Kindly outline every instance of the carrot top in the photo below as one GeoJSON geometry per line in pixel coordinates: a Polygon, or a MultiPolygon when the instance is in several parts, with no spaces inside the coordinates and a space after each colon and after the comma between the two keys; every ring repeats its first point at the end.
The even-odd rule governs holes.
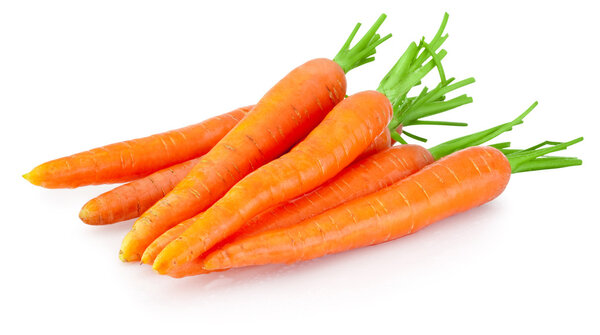
{"type": "Polygon", "coordinates": [[[475,82],[475,78],[470,78],[454,83],[455,78],[446,78],[441,62],[447,53],[444,49],[437,51],[448,37],[444,32],[449,17],[446,12],[436,34],[430,42],[425,42],[425,36],[418,43],[412,42],[394,65],[381,81],[377,90],[388,97],[394,109],[394,117],[388,126],[393,139],[405,145],[406,142],[397,131],[398,127],[402,126],[402,134],[424,143],[426,139],[405,131],[405,126],[416,125],[431,125],[466,126],[466,123],[428,120],[421,120],[423,118],[441,113],[472,102],[473,98],[463,95],[447,101],[445,95],[455,90],[475,82]],[[423,78],[436,67],[440,77],[440,82],[434,89],[430,90],[426,87],[422,89],[419,95],[415,97],[406,97],[412,88],[420,84],[423,78]]]}
{"type": "Polygon", "coordinates": [[[357,23],[350,35],[338,53],[333,59],[343,70],[346,73],[355,68],[375,60],[374,55],[376,52],[376,47],[391,37],[392,33],[382,37],[376,32],[387,17],[386,14],[381,14],[380,16],[363,37],[351,48],[349,47],[361,26],[361,23],[357,23]]]}
{"type": "MultiPolygon", "coordinates": [[[[490,146],[500,150],[507,158],[510,163],[512,173],[558,168],[581,165],[582,161],[578,158],[572,157],[544,156],[553,152],[563,150],[570,146],[583,140],[583,136],[574,140],[567,142],[562,142],[546,141],[526,149],[510,149],[510,142],[503,142],[491,145],[490,146]]],[[[487,142],[505,132],[511,131],[514,126],[522,124],[524,119],[538,104],[537,100],[525,111],[512,121],[481,131],[454,139],[440,144],[429,149],[435,160],[471,146],[476,146],[487,142]]]]}
{"type": "MultiPolygon", "coordinates": [[[[524,118],[537,106],[538,102],[536,100],[528,109],[513,120],[509,122],[478,132],[460,137],[440,144],[429,149],[429,150],[433,157],[437,160],[442,157],[446,156],[450,154],[468,147],[480,145],[496,137],[505,132],[512,130],[513,127],[522,123],[524,118]]],[[[498,145],[505,146],[507,142],[494,145],[498,150],[498,145]]]]}
{"type": "Polygon", "coordinates": [[[545,141],[531,148],[509,152],[505,151],[507,149],[498,149],[505,154],[510,164],[512,173],[515,173],[548,169],[553,169],[573,166],[582,165],[582,160],[575,157],[544,156],[550,153],[563,150],[570,146],[583,141],[583,136],[567,142],[561,142],[545,141]],[[547,144],[549,146],[544,148],[547,144]]]}

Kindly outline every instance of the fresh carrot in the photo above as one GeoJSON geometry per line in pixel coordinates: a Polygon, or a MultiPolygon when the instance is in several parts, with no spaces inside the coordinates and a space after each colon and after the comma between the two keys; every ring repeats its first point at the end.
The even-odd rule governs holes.
{"type": "Polygon", "coordinates": [[[201,158],[194,158],[194,159],[160,170],[150,175],[117,187],[94,198],[87,202],[82,208],[79,214],[80,219],[85,223],[91,225],[105,225],[136,218],[158,201],[174,188],[176,184],[182,180],[199,160],[201,158]]]}
{"type": "Polygon", "coordinates": [[[357,25],[340,51],[333,60],[322,58],[311,60],[293,70],[280,81],[267,93],[238,125],[233,129],[195,165],[191,172],[169,193],[141,216],[123,241],[119,256],[122,261],[138,261],[146,247],[157,237],[176,224],[201,212],[210,206],[236,183],[249,173],[279,156],[308,134],[346,94],[346,81],[345,74],[352,69],[374,60],[373,55],[377,46],[392,35],[381,37],[375,33],[384,20],[386,15],[382,15],[365,35],[354,47],[350,48],[350,44],[361,25],[357,25]]]}
{"type": "Polygon", "coordinates": [[[361,198],[356,199],[294,226],[265,232],[229,245],[207,256],[204,266],[209,271],[245,266],[278,263],[291,263],[357,248],[386,242],[415,232],[433,223],[453,215],[487,203],[502,193],[509,181],[511,173],[522,172],[522,167],[539,169],[556,168],[581,164],[581,160],[548,158],[535,159],[550,152],[563,149],[583,139],[578,139],[546,148],[505,155],[499,150],[492,147],[473,147],[459,151],[441,159],[409,177],[389,187],[361,198]]]}
{"type": "MultiPolygon", "coordinates": [[[[395,141],[391,138],[389,129],[385,129],[372,143],[367,150],[360,155],[353,164],[325,184],[311,192],[298,198],[259,215],[251,220],[229,239],[239,236],[242,232],[269,227],[273,224],[283,225],[296,223],[346,201],[379,189],[410,173],[415,172],[414,168],[423,166],[416,163],[425,163],[430,154],[425,148],[412,146],[389,148],[395,141]],[[414,156],[408,153],[414,151],[414,156]],[[420,151],[425,152],[421,156],[420,151]],[[387,171],[385,176],[383,171],[387,171]]],[[[194,220],[186,220],[170,229],[156,239],[147,247],[142,256],[142,262],[146,264],[152,264],[158,254],[168,244],[190,227],[194,220]]],[[[433,90],[419,96],[424,101],[434,100],[435,102],[421,104],[419,108],[425,107],[430,110],[432,105],[443,106],[436,98],[441,93],[437,90],[433,90]]],[[[451,90],[464,86],[460,84],[451,86],[451,90]]],[[[460,143],[464,147],[470,143],[464,141],[460,143]]],[[[456,107],[454,100],[447,102],[456,107]]],[[[470,102],[472,98],[466,97],[465,102],[470,102]]],[[[444,96],[451,91],[446,89],[444,96]]],[[[411,112],[411,108],[404,111],[411,112]]],[[[468,80],[463,83],[472,83],[468,80]]],[[[474,145],[484,142],[476,142],[474,145]]],[[[413,108],[418,105],[412,104],[413,108]]]]}
{"type": "Polygon", "coordinates": [[[393,115],[392,101],[398,106],[412,87],[418,84],[427,73],[437,65],[444,84],[445,80],[439,63],[440,55],[425,44],[423,62],[432,57],[431,61],[425,65],[413,63],[420,58],[417,53],[406,58],[404,53],[400,60],[407,60],[406,65],[399,61],[401,68],[408,71],[399,71],[395,66],[385,78],[380,86],[387,96],[377,91],[366,91],[352,95],[339,103],[311,133],[288,153],[252,172],[234,186],[220,199],[203,213],[195,217],[191,226],[182,234],[163,249],[154,260],[153,267],[158,273],[165,274],[178,265],[183,264],[204,253],[216,244],[234,233],[245,223],[264,210],[294,198],[319,186],[334,176],[358,157],[388,125],[393,115]]]}
{"type": "Polygon", "coordinates": [[[146,137],[113,144],[61,158],[41,164],[22,177],[36,185],[48,188],[74,188],[89,185],[125,182],[137,179],[159,170],[200,156],[206,153],[238,123],[253,106],[247,106],[190,126],[146,137]]]}
{"type": "MultiPolygon", "coordinates": [[[[524,118],[534,109],[537,103],[533,103],[526,111],[510,122],[442,143],[428,150],[420,146],[414,145],[404,145],[393,147],[351,165],[326,183],[312,191],[282,205],[275,207],[256,216],[230,237],[210,250],[213,252],[226,244],[232,244],[251,236],[259,234],[265,231],[292,226],[351,200],[367,195],[389,186],[410,175],[436,160],[444,156],[465,148],[482,144],[522,123],[524,118]]],[[[207,273],[203,268],[204,257],[201,256],[189,262],[170,270],[168,274],[174,277],[180,277],[207,273]]],[[[189,223],[189,219],[168,231],[156,240],[146,251],[142,260],[148,260],[154,244],[164,244],[164,239],[174,240],[186,227],[181,227],[189,223]]]]}

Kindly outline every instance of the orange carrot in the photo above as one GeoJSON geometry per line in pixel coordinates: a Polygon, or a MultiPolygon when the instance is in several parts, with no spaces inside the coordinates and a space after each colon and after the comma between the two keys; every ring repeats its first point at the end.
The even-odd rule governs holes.
{"type": "MultiPolygon", "coordinates": [[[[87,224],[94,225],[106,225],[139,217],[143,213],[174,188],[193,168],[200,158],[196,158],[158,171],[150,175],[117,187],[90,200],[84,205],[79,214],[80,219],[87,224]]],[[[390,147],[395,141],[391,139],[390,133],[386,128],[373,142],[370,146],[358,159],[363,158],[390,147]]],[[[176,226],[168,231],[175,230],[176,226]]],[[[167,234],[166,231],[161,237],[167,234]]]]}
{"type": "MultiPolygon", "coordinates": [[[[511,172],[520,172],[521,165],[549,152],[560,150],[583,139],[582,138],[553,147],[505,156],[500,150],[490,147],[472,147],[452,154],[428,166],[409,177],[391,186],[366,196],[351,201],[292,227],[272,230],[230,244],[207,256],[204,266],[207,271],[220,270],[235,267],[276,263],[292,263],[348,250],[390,241],[415,232],[434,222],[489,202],[502,193],[509,181],[511,172]]],[[[562,167],[581,164],[581,160],[559,161],[542,163],[537,169],[562,167]]]]}
{"type": "MultiPolygon", "coordinates": [[[[289,227],[308,219],[356,198],[372,193],[390,185],[414,173],[439,158],[467,147],[481,144],[486,142],[522,123],[523,119],[536,107],[536,102],[513,121],[449,141],[440,144],[428,150],[422,147],[414,145],[405,145],[394,147],[373,155],[348,167],[326,183],[312,191],[282,205],[275,207],[256,216],[230,237],[211,249],[213,253],[225,244],[232,244],[249,236],[256,235],[268,230],[289,227]]],[[[192,261],[171,269],[168,274],[174,277],[179,277],[207,273],[203,268],[204,257],[200,256],[192,261]]],[[[173,228],[154,241],[144,254],[143,260],[149,261],[153,252],[151,248],[154,244],[159,247],[165,244],[164,239],[173,240],[186,229],[185,224],[189,225],[190,219],[173,228]]]]}
{"type": "Polygon", "coordinates": [[[180,236],[164,248],[156,258],[153,267],[160,273],[167,273],[170,268],[186,262],[203,253],[220,241],[229,236],[237,230],[246,222],[264,210],[309,191],[331,178],[360,155],[386,127],[392,116],[392,107],[385,95],[375,91],[365,91],[351,96],[340,102],[308,136],[288,153],[252,172],[234,186],[220,199],[202,214],[194,218],[192,225],[180,236]]]}
{"type": "Polygon", "coordinates": [[[22,177],[36,185],[48,188],[72,188],[89,185],[125,182],[137,179],[164,168],[201,156],[207,152],[228,132],[242,119],[252,106],[248,106],[233,111],[204,121],[194,125],[146,137],[113,144],[61,158],[41,164],[22,177]]]}
{"type": "Polygon", "coordinates": [[[87,224],[92,225],[105,225],[136,218],[158,201],[174,188],[176,184],[182,180],[199,160],[201,158],[197,158],[160,170],[150,175],[120,186],[114,189],[104,193],[86,203],[81,210],[79,214],[80,219],[87,224]]]}
{"type": "MultiPolygon", "coordinates": [[[[473,101],[470,97],[465,96],[447,101],[438,100],[438,97],[473,82],[471,78],[452,85],[447,85],[443,91],[436,89],[422,94],[417,98],[409,98],[412,108],[404,109],[405,114],[410,114],[415,111],[425,109],[431,111],[446,111],[450,109],[447,104],[453,108],[473,101]],[[458,98],[461,103],[457,103],[458,98]]],[[[376,161],[372,162],[365,158],[390,147],[395,141],[391,138],[389,129],[385,129],[355,161],[364,159],[360,165],[354,163],[352,167],[347,168],[334,179],[342,183],[352,183],[351,178],[341,177],[352,168],[356,167],[369,166],[373,164],[380,166],[388,164],[397,159],[408,159],[393,157],[401,151],[391,150],[387,155],[377,155],[373,157],[376,161]]],[[[189,228],[194,221],[186,220],[170,229],[156,239],[147,247],[142,256],[142,263],[151,264],[162,249],[189,228]]],[[[296,211],[309,215],[315,215],[329,208],[316,206],[322,199],[313,195],[309,201],[314,205],[313,210],[318,210],[312,213],[307,207],[296,211]]],[[[381,172],[366,170],[362,172],[353,172],[371,176],[370,185],[378,185],[381,172]]],[[[362,184],[356,184],[356,189],[348,190],[350,193],[346,195],[351,197],[370,188],[362,184]]],[[[247,226],[255,226],[253,222],[261,221],[261,224],[270,225],[262,219],[255,218],[246,224],[242,231],[246,230],[247,226]]],[[[480,144],[484,142],[463,141],[463,146],[480,144]]],[[[320,194],[323,186],[310,193],[320,194]]],[[[464,123],[447,123],[437,123],[464,126],[464,123]]],[[[396,130],[397,135],[401,133],[402,124],[396,130]]],[[[293,222],[293,220],[276,220],[282,222],[293,222]]],[[[298,217],[296,222],[299,222],[306,217],[298,217]]],[[[389,177],[393,179],[396,173],[391,173],[389,177]]],[[[235,233],[232,237],[227,239],[229,241],[239,233],[235,233]]],[[[254,228],[259,230],[259,224],[254,228]]],[[[282,213],[288,213],[282,209],[282,213]]],[[[283,203],[280,207],[286,206],[283,203]]],[[[267,215],[264,213],[258,216],[267,215]]],[[[328,181],[327,185],[332,184],[328,181]]],[[[352,199],[348,198],[343,201],[352,199]]]]}
{"type": "Polygon", "coordinates": [[[426,57],[420,58],[419,48],[413,43],[383,80],[379,88],[388,94],[388,97],[376,91],[367,91],[353,95],[340,102],[308,136],[288,153],[248,175],[238,183],[209,209],[194,218],[192,225],[180,236],[164,248],[155,259],[152,267],[158,272],[164,274],[174,267],[183,264],[200,255],[219,242],[231,235],[250,219],[266,209],[310,191],[332,177],[358,157],[385,128],[393,114],[390,99],[396,107],[400,107],[410,89],[419,83],[426,74],[438,64],[442,81],[441,87],[445,85],[445,79],[439,61],[445,54],[443,50],[437,55],[434,48],[423,46],[426,57]],[[433,59],[426,65],[422,65],[429,57],[433,59]]]}
{"type": "Polygon", "coordinates": [[[195,215],[209,207],[236,183],[249,173],[285,152],[294,144],[306,136],[345,95],[346,91],[345,73],[352,69],[372,60],[376,46],[392,35],[381,38],[375,32],[386,17],[382,15],[376,23],[351,50],[349,46],[357,31],[359,26],[355,28],[350,37],[333,61],[323,58],[311,60],[295,69],[287,75],[270,90],[266,94],[239,124],[205,155],[192,170],[175,188],[140,217],[123,241],[119,257],[124,261],[139,260],[146,247],[157,237],[176,224],[195,215]]]}

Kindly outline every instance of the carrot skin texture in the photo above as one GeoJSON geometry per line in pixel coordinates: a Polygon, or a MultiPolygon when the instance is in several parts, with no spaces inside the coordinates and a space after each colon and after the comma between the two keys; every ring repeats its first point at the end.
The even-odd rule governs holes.
{"type": "Polygon", "coordinates": [[[175,188],[140,217],[123,241],[119,257],[124,261],[137,261],[151,242],[171,227],[201,212],[210,206],[247,174],[282,154],[310,132],[345,95],[346,89],[346,81],[344,72],[338,64],[328,59],[321,58],[309,61],[293,70],[272,88],[246,116],[243,120],[205,155],[192,170],[175,188]]]}
{"type": "Polygon", "coordinates": [[[157,272],[165,274],[172,268],[189,261],[205,252],[217,243],[231,235],[250,219],[271,207],[292,199],[317,187],[333,177],[358,157],[386,127],[392,116],[392,106],[386,96],[376,91],[365,91],[353,95],[340,102],[308,136],[288,153],[253,172],[231,188],[227,194],[201,215],[194,218],[195,222],[180,236],[164,248],[155,259],[153,267],[157,272]]]}
{"type": "Polygon", "coordinates": [[[80,219],[85,223],[91,225],[103,225],[110,224],[131,219],[138,217],[175,187],[176,184],[182,180],[199,160],[199,157],[191,160],[160,170],[150,175],[120,186],[114,189],[104,193],[86,203],[81,210],[79,214],[80,219]]]}
{"type": "MultiPolygon", "coordinates": [[[[214,247],[208,252],[214,252],[224,245],[234,243],[250,236],[274,229],[290,227],[344,203],[384,188],[418,171],[427,165],[432,163],[434,159],[427,149],[417,145],[403,145],[393,147],[354,163],[327,182],[316,189],[297,198],[260,214],[252,219],[228,239],[214,247]]],[[[204,267],[204,257],[200,257],[170,270],[169,275],[177,278],[207,273],[204,267]]],[[[177,229],[179,234],[186,228],[178,225],[167,232],[177,229]]],[[[172,240],[179,235],[172,236],[172,240]]]]}
{"type": "Polygon", "coordinates": [[[193,125],[142,138],[116,143],[47,162],[36,167],[23,177],[35,185],[47,188],[74,188],[82,186],[126,182],[146,176],[161,169],[201,156],[207,152],[230,130],[242,119],[252,106],[248,106],[233,111],[204,121],[193,125]]]}
{"type": "Polygon", "coordinates": [[[489,147],[471,147],[443,158],[398,183],[374,193],[351,201],[292,227],[268,231],[228,245],[206,257],[204,267],[208,270],[275,263],[292,263],[357,248],[386,242],[415,232],[432,223],[453,215],[481,205],[492,200],[502,193],[508,183],[511,173],[511,167],[505,156],[499,150],[489,147]]]}
{"type": "MultiPolygon", "coordinates": [[[[422,167],[419,163],[422,157],[431,157],[428,151],[419,146],[408,145],[390,148],[394,141],[391,138],[389,130],[385,129],[357,159],[354,163],[331,180],[343,180],[344,185],[338,186],[330,181],[315,190],[311,194],[326,187],[330,188],[337,187],[344,188],[347,183],[355,179],[354,174],[358,175],[359,167],[365,180],[354,189],[346,190],[353,193],[344,193],[344,201],[347,201],[371,189],[371,186],[380,185],[388,180],[396,181],[396,175],[417,172],[411,170],[412,165],[422,167]],[[425,151],[420,155],[413,155],[406,153],[409,158],[408,166],[404,166],[406,170],[399,170],[397,165],[406,163],[395,162],[395,166],[387,166],[395,161],[396,156],[404,156],[404,152],[410,150],[416,151],[420,150],[425,151]],[[391,151],[383,155],[376,155],[387,150],[391,151]],[[382,178],[373,178],[372,172],[382,178]],[[366,180],[368,176],[371,176],[370,180],[366,180]]],[[[297,201],[309,195],[304,195],[296,199],[277,207],[281,209],[274,214],[275,209],[262,213],[243,226],[240,231],[231,237],[238,236],[241,231],[251,231],[263,225],[270,226],[269,221],[285,223],[297,223],[310,216],[315,215],[332,207],[323,207],[322,200],[322,195],[309,197],[312,204],[311,209],[305,208],[301,210],[296,205],[297,201]],[[296,213],[305,213],[300,215],[301,219],[287,216],[287,210],[282,209],[293,206],[296,213]],[[267,215],[271,216],[270,221],[266,219],[267,215]]],[[[194,220],[186,220],[170,229],[154,240],[143,253],[141,261],[145,264],[151,264],[162,249],[185,231],[192,224],[194,220]]],[[[334,196],[338,197],[334,190],[334,196]]]]}

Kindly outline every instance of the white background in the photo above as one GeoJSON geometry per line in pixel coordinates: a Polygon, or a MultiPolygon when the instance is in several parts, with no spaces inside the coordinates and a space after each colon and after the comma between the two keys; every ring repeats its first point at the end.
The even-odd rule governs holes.
{"type": "MultiPolygon", "coordinates": [[[[238,3],[186,1],[118,1],[4,1],[0,6],[0,112],[2,116],[1,269],[2,333],[60,330],[93,333],[217,333],[238,331],[272,333],[372,332],[460,334],[552,333],[597,334],[600,330],[598,183],[598,37],[599,27],[592,1],[451,2],[447,1],[301,1],[272,4],[256,1],[238,3]],[[178,280],[154,274],[148,266],[121,263],[116,256],[121,242],[132,221],[104,227],[87,227],[76,217],[81,204],[113,186],[89,187],[73,190],[48,190],[32,186],[19,176],[44,161],[105,144],[179,127],[255,102],[290,69],[314,57],[333,57],[357,20],[369,26],[382,11],[390,15],[380,32],[392,32],[395,36],[379,48],[378,61],[348,74],[349,93],[373,88],[410,41],[435,34],[444,11],[450,11],[445,72],[460,79],[474,75],[479,82],[463,90],[475,98],[475,103],[447,115],[447,119],[469,121],[475,130],[510,120],[536,99],[541,103],[524,125],[500,139],[513,139],[518,147],[546,140],[567,140],[583,135],[587,139],[569,152],[584,159],[583,167],[515,175],[506,191],[494,202],[426,228],[417,234],[386,244],[290,266],[266,266],[178,280]]],[[[429,146],[465,133],[465,128],[436,128],[412,129],[430,137],[429,146]]]]}

